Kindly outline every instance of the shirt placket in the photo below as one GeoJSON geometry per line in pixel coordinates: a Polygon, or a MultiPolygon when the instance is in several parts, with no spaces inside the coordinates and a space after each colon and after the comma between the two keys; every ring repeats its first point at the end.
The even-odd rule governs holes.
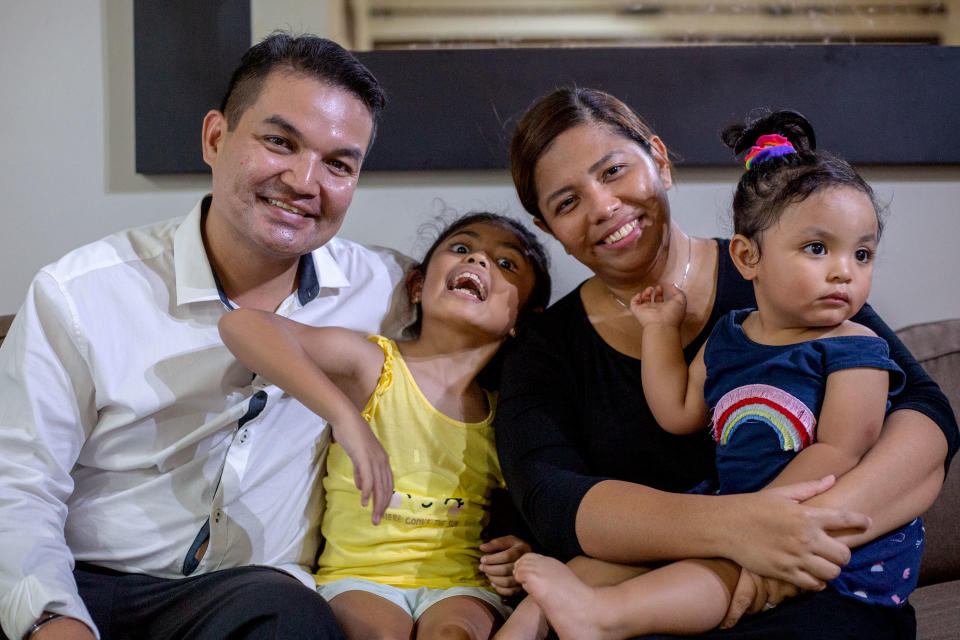
{"type": "Polygon", "coordinates": [[[225,454],[224,461],[220,469],[208,519],[199,530],[183,562],[183,575],[190,575],[198,570],[215,570],[221,566],[230,548],[231,522],[228,505],[235,503],[238,496],[238,489],[249,458],[253,437],[252,423],[264,414],[269,398],[266,389],[270,383],[257,375],[251,385],[254,392],[247,402],[246,412],[238,419],[234,437],[225,454]],[[204,553],[199,553],[207,545],[204,553]]]}

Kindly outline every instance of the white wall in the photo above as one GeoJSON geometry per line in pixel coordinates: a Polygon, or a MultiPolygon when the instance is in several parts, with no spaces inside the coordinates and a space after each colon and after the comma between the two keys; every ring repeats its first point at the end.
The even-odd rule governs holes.
{"type": "MultiPolygon", "coordinates": [[[[32,2],[4,2],[0,31],[0,82],[5,97],[0,101],[0,137],[4,154],[0,182],[4,201],[0,242],[4,278],[0,279],[0,314],[16,311],[34,271],[72,248],[111,231],[185,213],[208,186],[203,176],[145,177],[133,172],[133,61],[132,12],[130,0],[39,0],[32,2]]],[[[948,317],[960,317],[960,252],[955,248],[960,225],[960,167],[866,168],[863,173],[892,205],[888,228],[883,242],[871,301],[893,327],[948,317]]],[[[482,208],[524,216],[504,171],[425,173],[364,173],[342,233],[351,239],[390,246],[413,253],[426,248],[417,228],[447,207],[459,212],[482,208]]],[[[680,170],[671,198],[674,215],[687,230],[702,235],[726,235],[726,212],[737,169],[721,170],[680,170]]],[[[570,289],[586,272],[552,243],[558,293],[570,289]]],[[[320,32],[312,18],[297,16],[278,25],[320,32]]],[[[273,28],[257,7],[263,0],[254,0],[254,32],[263,34],[273,28]]],[[[294,8],[303,0],[284,0],[294,8]]]]}

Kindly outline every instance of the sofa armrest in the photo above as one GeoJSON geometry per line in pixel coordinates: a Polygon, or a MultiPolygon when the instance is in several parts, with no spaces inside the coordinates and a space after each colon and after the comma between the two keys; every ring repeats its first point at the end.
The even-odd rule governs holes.
{"type": "MultiPolygon", "coordinates": [[[[960,538],[956,533],[960,525],[960,471],[955,463],[948,474],[938,499],[923,517],[926,533],[926,545],[919,578],[919,585],[931,584],[960,579],[960,538]]],[[[956,414],[960,405],[960,318],[914,325],[900,330],[896,333],[932,378],[938,383],[950,402],[956,414]]]]}

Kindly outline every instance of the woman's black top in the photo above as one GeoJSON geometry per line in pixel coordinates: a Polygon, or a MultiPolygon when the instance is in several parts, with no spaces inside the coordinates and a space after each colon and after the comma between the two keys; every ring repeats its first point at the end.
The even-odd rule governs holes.
{"type": "MultiPolygon", "coordinates": [[[[642,392],[640,360],[619,353],[602,340],[589,321],[577,288],[523,327],[519,337],[505,347],[496,423],[498,454],[510,494],[543,550],[564,559],[583,553],[575,532],[576,515],[582,498],[592,486],[606,479],[619,479],[673,492],[683,492],[714,476],[714,444],[707,431],[687,436],[670,435],[656,424],[642,392]]],[[[870,328],[890,343],[891,356],[906,373],[906,388],[892,399],[891,410],[912,408],[930,417],[943,431],[949,444],[948,465],[960,442],[954,415],[943,393],[868,304],[852,319],[870,328]]],[[[719,239],[719,263],[715,304],[704,330],[683,350],[686,361],[691,362],[719,318],[731,310],[756,306],[752,285],[740,277],[728,254],[729,241],[719,239]]]]}

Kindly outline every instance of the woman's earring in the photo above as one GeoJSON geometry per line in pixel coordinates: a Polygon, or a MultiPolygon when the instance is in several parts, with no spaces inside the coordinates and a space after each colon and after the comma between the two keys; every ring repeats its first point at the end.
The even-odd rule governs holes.
{"type": "Polygon", "coordinates": [[[419,293],[414,293],[411,297],[411,303],[414,304],[418,304],[421,302],[420,293],[418,292],[419,293]]]}
{"type": "Polygon", "coordinates": [[[511,338],[515,338],[517,334],[516,333],[516,328],[512,326],[508,332],[508,334],[511,338]]]}

